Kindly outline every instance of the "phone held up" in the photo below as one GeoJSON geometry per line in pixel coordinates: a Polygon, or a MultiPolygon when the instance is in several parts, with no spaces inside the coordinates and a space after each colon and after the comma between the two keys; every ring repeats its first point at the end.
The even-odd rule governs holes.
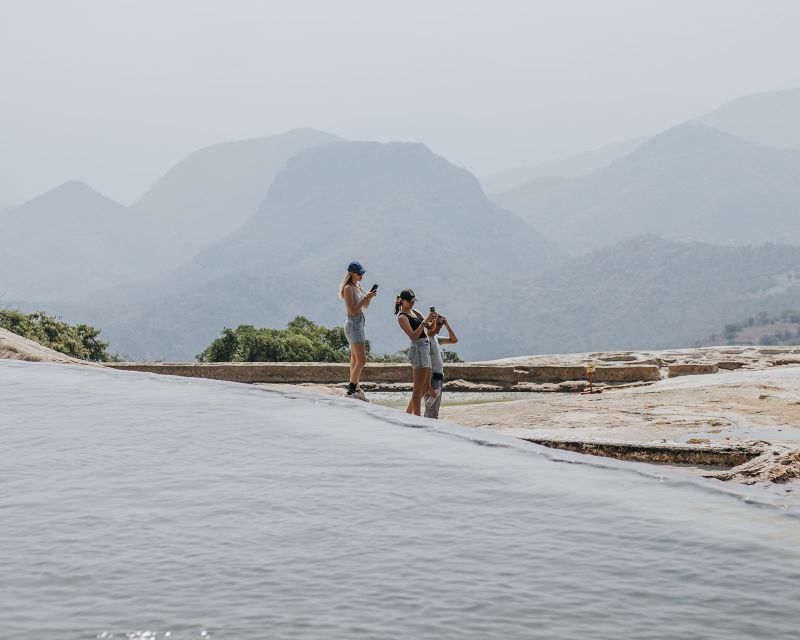
{"type": "Polygon", "coordinates": [[[429,309],[430,309],[430,313],[436,313],[435,308],[434,306],[430,306],[429,309]]]}
{"type": "Polygon", "coordinates": [[[379,285],[377,284],[373,284],[370,291],[374,291],[373,292],[377,290],[379,285]]]}

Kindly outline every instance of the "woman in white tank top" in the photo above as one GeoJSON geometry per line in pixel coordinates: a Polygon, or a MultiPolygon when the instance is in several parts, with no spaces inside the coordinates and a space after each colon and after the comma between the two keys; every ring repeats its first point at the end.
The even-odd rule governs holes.
{"type": "Polygon", "coordinates": [[[347,273],[339,289],[339,295],[345,301],[347,317],[345,324],[345,333],[351,350],[350,367],[350,375],[347,396],[367,400],[359,385],[360,375],[366,363],[366,351],[365,318],[363,311],[368,308],[371,301],[377,294],[376,288],[365,293],[359,284],[366,272],[360,262],[354,260],[348,267],[347,273]]]}

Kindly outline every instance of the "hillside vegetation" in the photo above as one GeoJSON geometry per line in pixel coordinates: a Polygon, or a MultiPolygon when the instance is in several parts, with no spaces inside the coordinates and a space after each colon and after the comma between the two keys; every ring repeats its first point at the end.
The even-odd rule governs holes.
{"type": "Polygon", "coordinates": [[[765,245],[758,247],[726,247],[697,243],[680,243],[649,236],[639,236],[616,244],[542,273],[529,286],[501,299],[487,300],[487,308],[505,308],[513,310],[500,330],[482,336],[483,345],[499,356],[540,353],[558,353],[618,349],[672,348],[693,346],[698,338],[716,332],[733,318],[800,308],[800,247],[781,245],[765,245]]]}
{"type": "Polygon", "coordinates": [[[698,342],[696,346],[727,345],[760,345],[765,346],[782,345],[800,345],[800,311],[786,311],[771,315],[763,312],[746,320],[725,325],[723,332],[712,334],[708,339],[698,342]]]}
{"type": "Polygon", "coordinates": [[[562,248],[580,254],[638,234],[653,234],[667,239],[742,246],[773,242],[800,244],[800,152],[763,147],[706,127],[683,125],[650,139],[635,151],[604,169],[587,176],[550,185],[535,181],[495,196],[497,202],[522,217],[562,248]]]}
{"type": "Polygon", "coordinates": [[[62,320],[41,311],[28,314],[8,309],[0,309],[0,327],[59,352],[79,359],[98,362],[106,362],[118,360],[118,358],[109,354],[107,350],[108,343],[99,339],[100,330],[85,324],[70,325],[62,320]]]}

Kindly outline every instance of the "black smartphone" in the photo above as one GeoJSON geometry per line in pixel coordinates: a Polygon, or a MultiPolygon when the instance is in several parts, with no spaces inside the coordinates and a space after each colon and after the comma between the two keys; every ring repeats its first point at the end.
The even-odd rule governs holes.
{"type": "Polygon", "coordinates": [[[430,306],[430,313],[436,313],[435,308],[434,306],[430,306]]]}
{"type": "Polygon", "coordinates": [[[377,284],[373,284],[371,288],[371,291],[375,291],[377,290],[379,285],[377,284]]]}

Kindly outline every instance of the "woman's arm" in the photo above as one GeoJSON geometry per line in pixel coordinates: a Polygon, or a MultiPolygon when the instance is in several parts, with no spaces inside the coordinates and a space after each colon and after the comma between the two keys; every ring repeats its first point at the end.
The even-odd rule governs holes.
{"type": "Polygon", "coordinates": [[[412,312],[416,315],[418,320],[421,320],[421,325],[417,329],[420,334],[417,339],[420,338],[426,337],[425,330],[430,330],[433,326],[433,322],[435,322],[436,313],[430,313],[425,317],[423,319],[422,313],[417,309],[413,309],[412,312]]]}
{"type": "Polygon", "coordinates": [[[371,291],[365,294],[365,296],[357,303],[355,303],[355,290],[353,286],[348,286],[345,291],[345,298],[347,309],[349,315],[359,315],[363,309],[368,308],[371,301],[377,294],[377,291],[371,291]]]}
{"type": "Polygon", "coordinates": [[[360,307],[365,309],[369,307],[371,301],[377,294],[377,290],[371,290],[365,294],[360,303],[360,307]]]}

